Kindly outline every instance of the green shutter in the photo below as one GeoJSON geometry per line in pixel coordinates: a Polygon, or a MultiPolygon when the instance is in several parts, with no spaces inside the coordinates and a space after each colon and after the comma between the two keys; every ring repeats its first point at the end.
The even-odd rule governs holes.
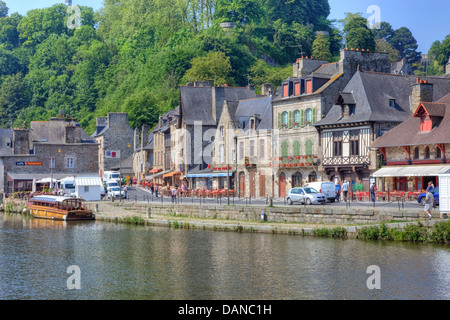
{"type": "Polygon", "coordinates": [[[288,116],[288,127],[291,128],[292,128],[292,111],[289,111],[288,116]]]}
{"type": "Polygon", "coordinates": [[[312,113],[312,124],[315,124],[317,121],[317,113],[316,115],[317,111],[316,108],[313,108],[312,113]]]}
{"type": "Polygon", "coordinates": [[[278,113],[278,129],[281,129],[282,127],[282,114],[280,113],[278,113]]]}
{"type": "Polygon", "coordinates": [[[297,157],[300,156],[300,143],[299,141],[295,141],[293,147],[293,154],[294,158],[296,155],[297,157]]]}
{"type": "Polygon", "coordinates": [[[308,156],[312,156],[313,152],[312,148],[312,144],[313,144],[311,140],[308,139],[306,142],[306,155],[308,156]]]}

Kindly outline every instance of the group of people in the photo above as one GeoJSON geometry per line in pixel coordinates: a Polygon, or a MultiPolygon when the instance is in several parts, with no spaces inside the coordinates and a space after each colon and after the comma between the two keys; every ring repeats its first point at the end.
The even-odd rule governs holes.
{"type": "Polygon", "coordinates": [[[336,201],[340,202],[341,200],[341,191],[342,191],[344,199],[345,203],[346,202],[348,198],[348,194],[350,186],[350,184],[348,180],[344,180],[344,184],[343,182],[342,187],[341,186],[338,182],[335,186],[336,200],[336,201]]]}

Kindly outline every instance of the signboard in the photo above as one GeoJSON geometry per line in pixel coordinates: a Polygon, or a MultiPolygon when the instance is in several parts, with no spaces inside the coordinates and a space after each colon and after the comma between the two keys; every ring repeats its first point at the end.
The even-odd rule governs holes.
{"type": "Polygon", "coordinates": [[[43,164],[43,162],[16,162],[16,166],[42,166],[43,164]]]}
{"type": "Polygon", "coordinates": [[[120,158],[120,150],[106,150],[105,153],[105,158],[113,159],[118,158],[120,158]]]}

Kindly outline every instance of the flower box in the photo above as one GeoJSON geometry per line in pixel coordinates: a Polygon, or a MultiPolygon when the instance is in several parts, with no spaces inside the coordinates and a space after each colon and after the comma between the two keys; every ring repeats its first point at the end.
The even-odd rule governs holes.
{"type": "Polygon", "coordinates": [[[307,156],[303,156],[303,159],[307,159],[307,156]]]}
{"type": "Polygon", "coordinates": [[[281,167],[286,167],[286,164],[281,164],[281,167]]]}

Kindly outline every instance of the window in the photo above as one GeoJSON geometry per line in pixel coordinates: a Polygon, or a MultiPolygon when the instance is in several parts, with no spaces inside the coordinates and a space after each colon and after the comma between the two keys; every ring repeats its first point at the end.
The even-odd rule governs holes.
{"type": "Polygon", "coordinates": [[[431,148],[427,147],[425,149],[425,159],[430,159],[430,149],[431,148]]]}
{"type": "Polygon", "coordinates": [[[219,146],[219,150],[220,162],[223,163],[225,162],[224,155],[225,155],[224,150],[224,144],[222,144],[219,146]]]}
{"type": "Polygon", "coordinates": [[[419,149],[417,146],[414,150],[414,159],[417,159],[415,160],[419,159],[419,149]]]}
{"type": "Polygon", "coordinates": [[[253,119],[250,119],[250,128],[251,130],[255,130],[255,119],[251,118],[253,119]]]}
{"type": "Polygon", "coordinates": [[[223,139],[224,135],[224,126],[220,126],[220,135],[223,139]]]}
{"type": "Polygon", "coordinates": [[[265,140],[263,139],[261,140],[260,141],[260,158],[263,159],[265,158],[265,140]]]}
{"type": "Polygon", "coordinates": [[[89,193],[89,186],[84,186],[84,191],[85,193],[89,193]]]}
{"type": "Polygon", "coordinates": [[[352,130],[350,133],[350,155],[353,156],[358,156],[360,155],[359,148],[359,130],[352,130]]]}
{"type": "Polygon", "coordinates": [[[288,112],[283,112],[282,115],[282,128],[287,128],[288,126],[288,112]]]}
{"type": "Polygon", "coordinates": [[[391,108],[395,108],[396,106],[396,100],[394,99],[390,99],[389,101],[389,105],[391,108]]]}
{"type": "Polygon", "coordinates": [[[312,81],[313,80],[309,79],[307,80],[306,81],[306,94],[312,94],[313,92],[312,81]]]}
{"type": "Polygon", "coordinates": [[[287,158],[288,156],[288,142],[284,141],[286,142],[283,142],[281,149],[281,153],[283,158],[287,158]]]}
{"type": "Polygon", "coordinates": [[[336,157],[342,157],[342,153],[343,147],[342,149],[343,139],[343,133],[342,131],[340,132],[334,132],[333,135],[333,156],[336,157]]]}
{"type": "Polygon", "coordinates": [[[306,125],[312,124],[313,120],[313,114],[312,109],[308,108],[306,111],[306,125]]]}
{"type": "Polygon", "coordinates": [[[255,142],[256,141],[252,140],[250,142],[250,157],[256,156],[255,155],[255,142]]]}
{"type": "Polygon", "coordinates": [[[55,169],[55,165],[56,159],[54,158],[50,158],[49,161],[49,169],[55,169]]]}
{"type": "Polygon", "coordinates": [[[66,165],[67,168],[74,168],[75,166],[75,158],[73,157],[69,157],[65,160],[67,160],[66,165]]]}
{"type": "Polygon", "coordinates": [[[294,120],[293,124],[296,128],[297,127],[300,125],[300,112],[301,111],[297,110],[295,111],[294,112],[294,117],[293,121],[294,120]]]}
{"type": "Polygon", "coordinates": [[[283,86],[283,97],[288,97],[289,95],[289,85],[288,83],[284,83],[283,86]]]}
{"type": "Polygon", "coordinates": [[[313,154],[313,144],[312,140],[309,140],[309,138],[306,142],[306,155],[308,156],[312,156],[313,154]]]}
{"type": "Polygon", "coordinates": [[[294,92],[295,96],[299,96],[300,94],[300,82],[295,82],[294,85],[294,92]]]}
{"type": "Polygon", "coordinates": [[[440,148],[438,146],[436,149],[436,159],[441,159],[442,157],[442,153],[440,148]]]}
{"type": "Polygon", "coordinates": [[[242,140],[239,145],[239,159],[242,160],[244,159],[244,143],[242,140]]]}
{"type": "Polygon", "coordinates": [[[296,157],[300,157],[300,143],[299,141],[295,141],[293,145],[293,156],[296,157]]]}

